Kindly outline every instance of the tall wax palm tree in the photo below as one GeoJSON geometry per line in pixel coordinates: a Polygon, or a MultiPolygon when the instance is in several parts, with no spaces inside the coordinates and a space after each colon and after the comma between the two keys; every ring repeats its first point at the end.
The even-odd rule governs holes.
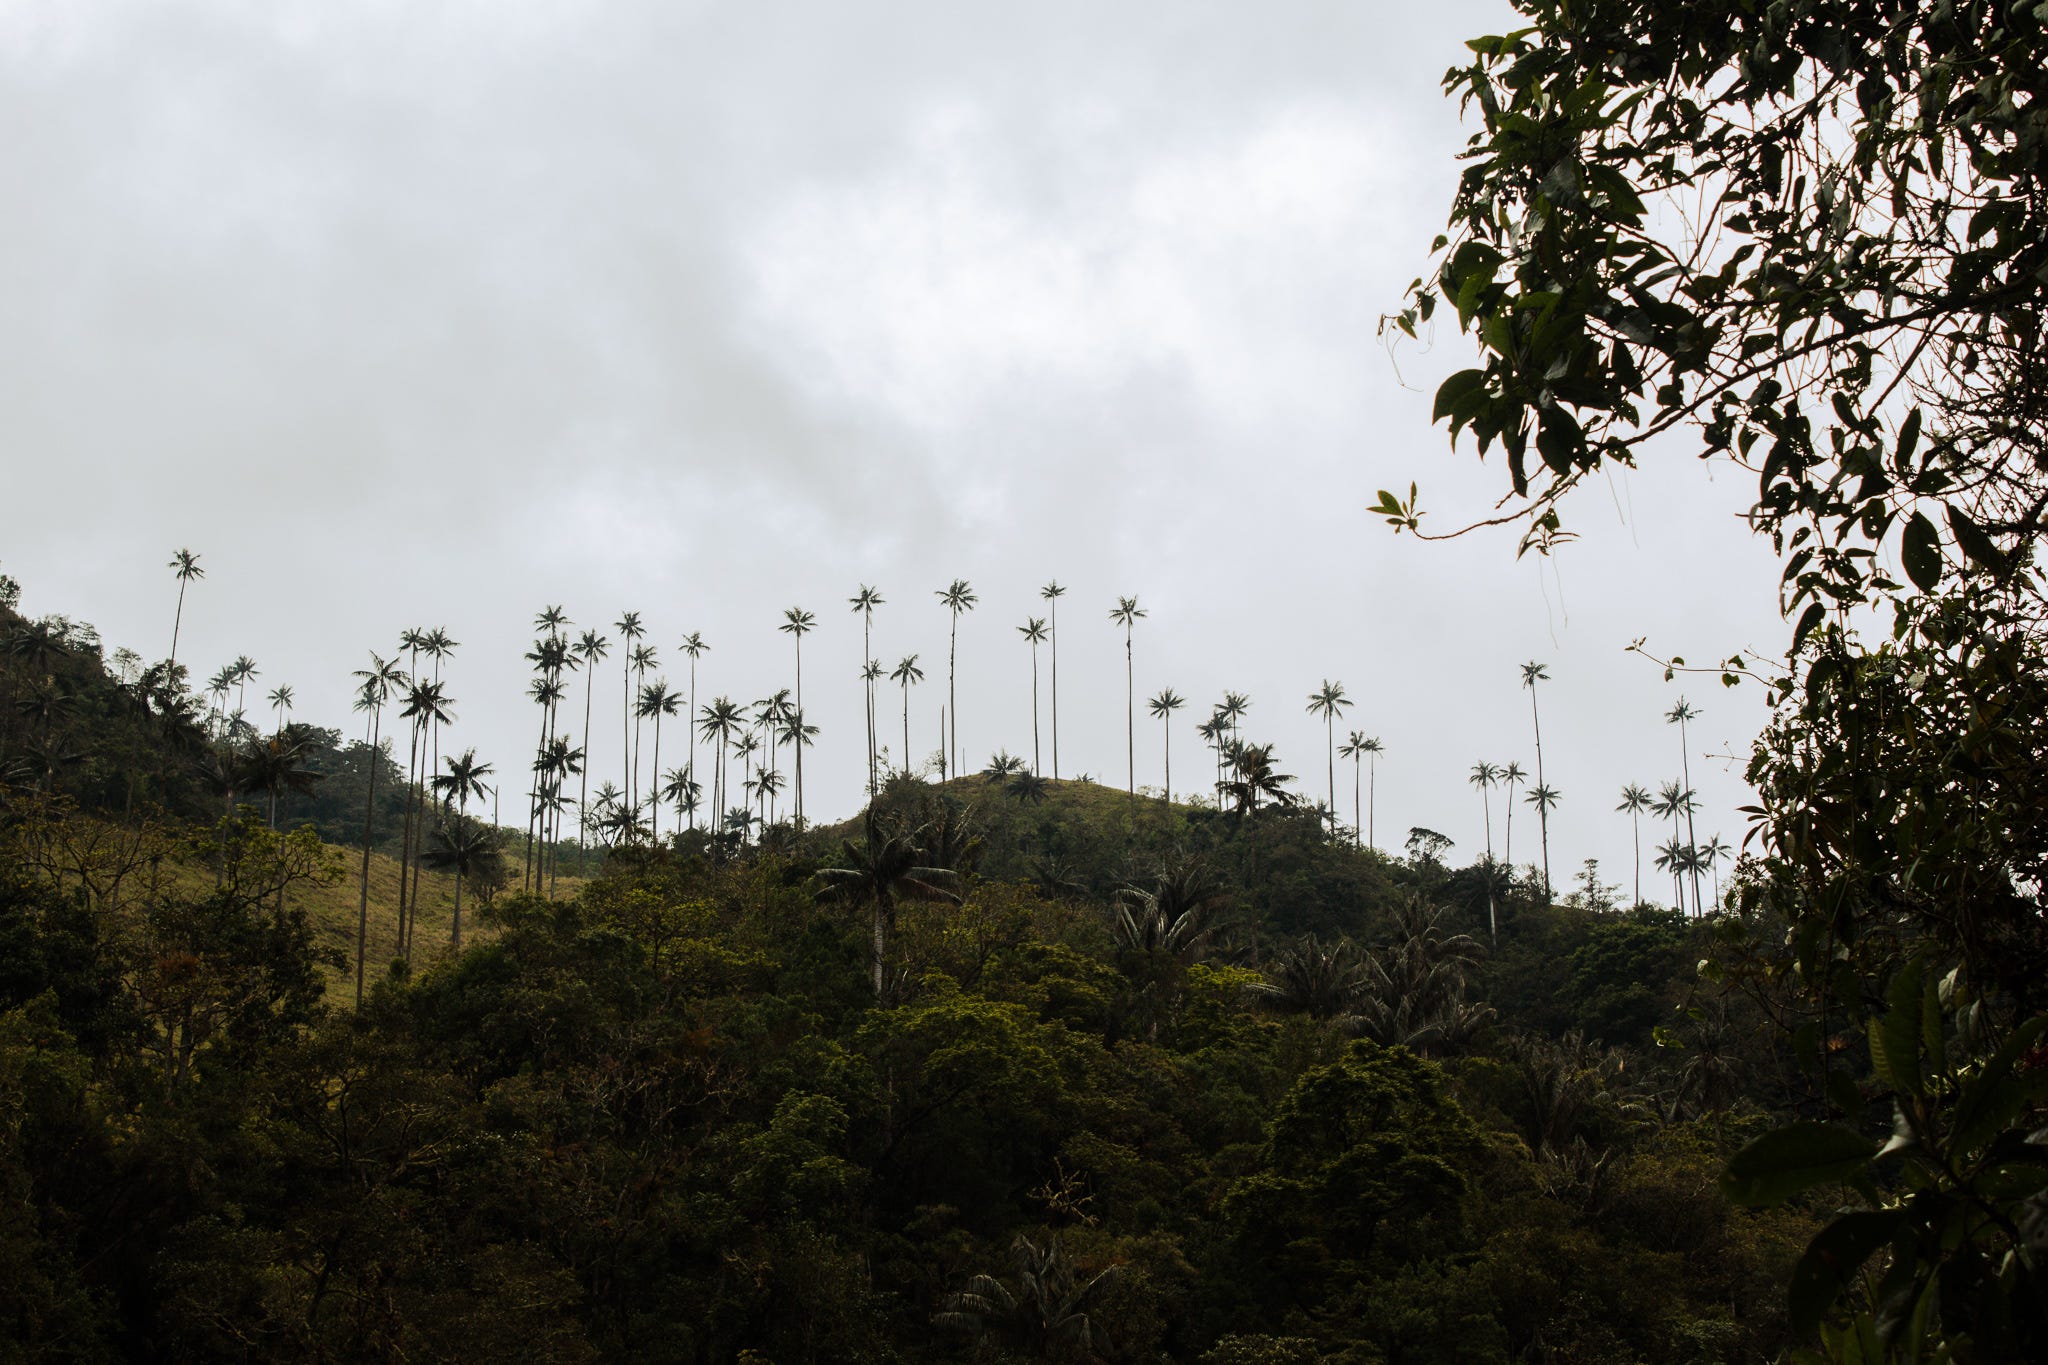
{"type": "Polygon", "coordinates": [[[1126,632],[1127,691],[1127,786],[1133,801],[1135,797],[1134,728],[1135,723],[1133,633],[1135,621],[1149,614],[1140,607],[1136,596],[1120,596],[1116,606],[1109,611],[1109,618],[1112,623],[1123,627],[1126,632]]]}
{"type": "Polygon", "coordinates": [[[659,750],[662,718],[675,716],[683,699],[681,694],[671,690],[663,678],[654,683],[643,687],[639,699],[638,712],[641,717],[651,717],[654,722],[653,781],[648,797],[650,825],[658,830],[660,814],[659,750]]]}
{"type": "Polygon", "coordinates": [[[1383,743],[1376,737],[1367,737],[1360,746],[1360,752],[1364,754],[1367,764],[1366,813],[1367,821],[1366,844],[1376,848],[1375,834],[1376,812],[1376,760],[1385,750],[1383,743]]]}
{"type": "Polygon", "coordinates": [[[1337,823],[1335,811],[1334,761],[1336,754],[1334,735],[1334,721],[1343,710],[1353,705],[1346,697],[1342,683],[1325,679],[1317,692],[1310,694],[1306,710],[1313,715],[1319,715],[1326,720],[1326,751],[1329,823],[1332,839],[1336,837],[1337,823]]]}
{"type": "MultiPolygon", "coordinates": [[[[457,806],[457,818],[452,836],[444,827],[436,832],[442,846],[438,853],[455,855],[445,866],[453,866],[455,874],[454,905],[451,932],[452,947],[459,952],[461,945],[462,881],[473,869],[466,865],[478,851],[474,835],[477,830],[466,818],[466,802],[472,795],[481,800],[488,788],[483,779],[493,774],[492,764],[477,762],[475,748],[470,748],[460,755],[446,760],[445,771],[433,776],[432,786],[444,810],[450,804],[457,806]]],[[[489,830],[489,848],[495,852],[497,845],[497,830],[489,830]]]]}
{"type": "MultiPolygon", "coordinates": [[[[436,627],[428,631],[423,648],[433,661],[433,679],[438,685],[442,680],[442,666],[459,646],[444,627],[436,627]]],[[[438,739],[442,722],[436,720],[432,727],[430,738],[433,762],[430,772],[438,771],[440,763],[438,739]]]]}
{"type": "MultiPolygon", "coordinates": [[[[459,645],[444,627],[437,626],[425,632],[421,646],[422,651],[433,661],[432,680],[437,688],[442,685],[442,666],[459,645]]],[[[426,739],[423,745],[419,784],[423,794],[431,777],[440,769],[439,732],[449,720],[447,716],[436,714],[428,718],[426,739]]],[[[418,900],[422,868],[416,837],[411,896],[415,904],[418,900]]]]}
{"type": "Polygon", "coordinates": [[[1503,859],[1512,873],[1512,817],[1514,806],[1516,786],[1527,780],[1528,775],[1521,767],[1518,761],[1511,760],[1499,770],[1499,780],[1505,789],[1505,826],[1503,859]]]}
{"type": "Polygon", "coordinates": [[[268,699],[276,714],[276,729],[281,732],[284,728],[284,717],[292,709],[295,698],[291,685],[282,685],[270,691],[268,699]]]}
{"type": "Polygon", "coordinates": [[[878,682],[886,677],[886,672],[878,660],[870,659],[863,664],[861,674],[866,692],[868,716],[869,742],[869,772],[867,796],[871,800],[879,790],[879,777],[878,768],[881,749],[876,732],[877,720],[875,696],[878,682]]]}
{"type": "MultiPolygon", "coordinates": [[[[596,629],[586,629],[573,648],[582,665],[586,678],[586,709],[583,736],[587,752],[591,742],[592,703],[596,665],[608,656],[609,640],[596,629]]],[[[583,861],[589,817],[588,794],[588,764],[580,776],[578,802],[578,872],[584,871],[583,861]]]]}
{"type": "Polygon", "coordinates": [[[415,677],[408,688],[401,716],[410,721],[412,761],[401,844],[399,902],[400,956],[409,950],[412,906],[416,895],[416,886],[410,872],[425,837],[423,818],[428,784],[418,778],[425,735],[430,725],[449,719],[452,699],[447,697],[441,684],[415,677]]]}
{"type": "Polygon", "coordinates": [[[237,715],[243,714],[246,710],[246,688],[248,681],[260,675],[255,661],[249,656],[245,654],[238,657],[230,667],[233,677],[238,689],[236,705],[237,715]]]}
{"type": "Polygon", "coordinates": [[[1677,906],[1682,913],[1685,905],[1683,886],[1686,875],[1697,866],[1698,858],[1697,850],[1685,844],[1680,836],[1674,832],[1673,837],[1665,843],[1656,847],[1655,865],[1659,870],[1669,872],[1673,877],[1677,906]]]}
{"type": "MultiPolygon", "coordinates": [[[[803,711],[801,661],[801,638],[815,627],[815,615],[796,606],[784,611],[784,623],[777,629],[792,636],[795,649],[795,706],[799,714],[803,711]]],[[[804,818],[803,745],[798,743],[794,758],[794,800],[793,815],[797,826],[801,828],[804,818]]]]}
{"type": "MultiPolygon", "coordinates": [[[[1692,793],[1689,774],[1689,742],[1687,738],[1688,723],[1699,716],[1699,711],[1691,706],[1682,695],[1676,704],[1665,716],[1667,723],[1678,725],[1681,735],[1682,780],[1688,793],[1692,793]]],[[[1700,901],[1699,864],[1696,860],[1691,870],[1695,915],[1703,913],[1700,901]]],[[[1693,820],[1694,803],[1689,803],[1686,813],[1686,840],[1688,845],[1698,847],[1693,820]]]]}
{"type": "Polygon", "coordinates": [[[958,733],[956,677],[957,625],[961,613],[973,608],[978,600],[965,579],[955,579],[947,588],[936,591],[936,595],[951,613],[951,631],[949,635],[949,678],[947,718],[948,731],[942,736],[942,781],[949,777],[960,762],[960,749],[958,733]]]}
{"type": "Polygon", "coordinates": [[[1038,685],[1038,647],[1048,638],[1045,618],[1027,618],[1026,624],[1016,628],[1031,646],[1032,672],[1033,722],[1033,773],[1038,773],[1040,768],[1039,692],[1038,685]]]}
{"type": "Polygon", "coordinates": [[[693,814],[699,799],[701,788],[690,776],[687,767],[679,767],[668,774],[662,795],[673,804],[676,812],[676,833],[679,838],[684,831],[684,817],[687,812],[693,814]]]}
{"type": "Polygon", "coordinates": [[[371,652],[371,669],[356,671],[353,676],[360,680],[355,709],[369,713],[367,762],[369,767],[367,786],[356,964],[356,1002],[359,1008],[364,995],[367,937],[367,909],[371,852],[374,827],[374,800],[380,753],[379,736],[382,709],[394,687],[405,685],[406,676],[393,659],[388,661],[371,652]]]}
{"type": "Polygon", "coordinates": [[[867,790],[870,800],[877,789],[876,768],[876,716],[875,683],[881,673],[872,656],[871,631],[873,610],[885,602],[875,587],[862,583],[857,594],[849,600],[851,609],[863,616],[863,662],[862,675],[865,686],[865,701],[868,750],[867,790]]]}
{"type": "MultiPolygon", "coordinates": [[[[747,810],[754,784],[753,771],[754,757],[762,750],[759,732],[744,727],[731,742],[732,753],[741,759],[742,764],[741,803],[737,808],[744,814],[747,810]]],[[[742,845],[747,832],[752,826],[751,820],[741,822],[742,845]]]]}
{"type": "Polygon", "coordinates": [[[1210,719],[1197,727],[1197,732],[1212,749],[1215,755],[1214,794],[1219,809],[1221,808],[1224,784],[1223,769],[1223,750],[1228,727],[1219,711],[1213,711],[1210,719]]]}
{"type": "Polygon", "coordinates": [[[879,818],[870,806],[863,842],[843,841],[844,865],[820,870],[820,900],[865,903],[872,908],[872,971],[874,988],[878,998],[884,994],[887,939],[899,900],[959,902],[959,873],[946,867],[925,865],[917,831],[905,831],[879,818]]]}
{"type": "Polygon", "coordinates": [[[787,706],[772,724],[772,736],[775,745],[789,744],[795,751],[799,768],[804,749],[812,746],[819,731],[817,726],[806,723],[803,711],[787,706]]]}
{"type": "Polygon", "coordinates": [[[625,791],[636,792],[636,787],[631,778],[632,752],[631,738],[634,682],[630,657],[635,646],[647,634],[637,611],[626,611],[614,625],[620,634],[622,655],[622,739],[621,778],[625,791]]]}
{"type": "MultiPolygon", "coordinates": [[[[689,660],[689,693],[687,704],[689,716],[697,715],[696,665],[698,657],[709,649],[698,632],[692,632],[680,642],[679,647],[689,660]]],[[[695,788],[694,767],[697,733],[694,727],[687,727],[690,731],[689,739],[690,753],[687,768],[695,788]]],[[[689,804],[690,827],[694,830],[694,817],[697,802],[693,800],[689,804]]]]}
{"type": "Polygon", "coordinates": [[[910,686],[923,680],[924,673],[918,666],[918,655],[912,654],[902,659],[889,676],[901,685],[903,697],[903,771],[907,777],[910,773],[911,752],[909,738],[908,709],[908,691],[910,686]]]}
{"type": "MultiPolygon", "coordinates": [[[[1680,816],[1690,816],[1695,806],[1694,793],[1679,781],[1674,780],[1663,784],[1656,799],[1652,801],[1650,809],[1655,816],[1672,820],[1672,845],[1683,847],[1683,838],[1680,826],[1680,816]]],[[[1681,879],[1674,887],[1674,908],[1682,912],[1685,908],[1684,886],[1681,879]]]]}
{"type": "Polygon", "coordinates": [[[193,580],[204,577],[205,571],[199,566],[199,556],[185,548],[180,548],[169,563],[179,584],[176,612],[174,618],[174,636],[168,663],[175,667],[178,642],[182,621],[182,606],[187,585],[193,580]]]}
{"type": "Polygon", "coordinates": [[[1057,646],[1056,623],[1057,600],[1068,591],[1055,580],[1051,580],[1040,589],[1041,599],[1049,602],[1049,617],[1048,638],[1050,650],[1050,689],[1053,772],[1054,780],[1059,778],[1057,683],[1057,646]]]}
{"type": "Polygon", "coordinates": [[[714,750],[713,793],[712,813],[715,817],[726,810],[725,761],[726,748],[745,723],[740,707],[727,697],[717,697],[703,707],[697,721],[698,734],[712,744],[714,750]]]}
{"type": "Polygon", "coordinates": [[[529,684],[529,698],[541,707],[542,712],[529,790],[529,807],[522,887],[538,891],[534,876],[534,860],[537,840],[543,838],[540,777],[543,759],[551,736],[554,711],[566,690],[555,673],[544,671],[529,684]]]}
{"type": "Polygon", "coordinates": [[[1468,776],[1468,782],[1480,791],[1485,814],[1486,856],[1490,863],[1493,857],[1491,843],[1490,818],[1490,788],[1499,780],[1500,772],[1498,766],[1488,761],[1482,761],[1474,764],[1468,776]]]}
{"type": "Polygon", "coordinates": [[[1148,702],[1150,713],[1162,721],[1164,737],[1165,781],[1165,799],[1170,810],[1171,804],[1171,782],[1170,749],[1171,715],[1185,705],[1185,700],[1172,689],[1166,688],[1148,702]]]}
{"type": "Polygon", "coordinates": [[[1706,844],[1696,846],[1698,864],[1713,872],[1713,891],[1718,914],[1722,908],[1718,877],[1718,863],[1733,854],[1733,848],[1727,845],[1715,833],[1706,844]]]}
{"type": "Polygon", "coordinates": [[[1634,905],[1642,904],[1640,875],[1641,867],[1640,815],[1651,806],[1652,797],[1649,791],[1637,784],[1629,783],[1621,791],[1621,803],[1615,808],[1617,812],[1627,813],[1631,816],[1634,851],[1634,905]]]}
{"type": "Polygon", "coordinates": [[[454,910],[451,922],[451,947],[458,953],[461,948],[461,901],[464,882],[487,871],[495,873],[502,862],[500,834],[496,828],[460,818],[454,822],[438,824],[433,836],[434,844],[424,855],[425,862],[450,874],[454,883],[454,910]]]}
{"type": "MultiPolygon", "coordinates": [[[[629,657],[635,697],[644,688],[646,672],[658,665],[658,652],[652,644],[635,646],[630,652],[629,657]]],[[[639,795],[637,783],[638,764],[642,735],[641,721],[647,717],[636,709],[632,733],[629,789],[637,802],[639,795]]]]}
{"type": "Polygon", "coordinates": [[[1525,802],[1535,807],[1538,813],[1540,828],[1544,830],[1544,849],[1546,898],[1549,894],[1549,878],[1547,852],[1547,816],[1561,798],[1561,792],[1544,784],[1540,781],[1525,797],[1525,802]]]}
{"type": "Polygon", "coordinates": [[[1360,798],[1362,761],[1366,754],[1376,751],[1377,741],[1369,738],[1361,731],[1352,731],[1337,751],[1337,755],[1351,760],[1354,765],[1354,847],[1362,846],[1364,827],[1362,804],[1360,798]]]}
{"type": "MultiPolygon", "coordinates": [[[[1530,691],[1536,754],[1536,781],[1539,790],[1548,790],[1544,773],[1536,688],[1537,682],[1550,679],[1545,665],[1534,660],[1521,665],[1522,684],[1530,691]]],[[[1545,902],[1549,903],[1551,896],[1551,879],[1548,858],[1547,817],[1548,804],[1532,801],[1538,807],[1543,866],[1545,902]]]]}

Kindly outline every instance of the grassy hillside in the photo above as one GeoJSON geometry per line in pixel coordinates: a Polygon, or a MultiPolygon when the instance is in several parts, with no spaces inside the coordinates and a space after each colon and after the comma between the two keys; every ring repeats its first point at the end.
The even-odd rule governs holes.
{"type": "MultiPolygon", "coordinates": [[[[289,905],[306,912],[318,949],[339,952],[347,965],[340,969],[324,969],[331,1001],[353,999],[355,951],[362,910],[363,861],[361,849],[322,843],[338,875],[329,885],[299,885],[288,894],[289,905]]],[[[399,923],[399,864],[397,858],[373,850],[369,864],[367,915],[368,976],[373,980],[387,972],[396,952],[399,923]]],[[[420,870],[418,884],[419,905],[414,937],[413,967],[416,972],[431,966],[451,952],[455,901],[453,876],[428,867],[420,870]]],[[[484,904],[469,887],[462,896],[463,943],[468,944],[489,936],[491,931],[480,914],[484,904]]],[[[179,888],[199,893],[212,881],[212,870],[197,862],[187,862],[172,877],[179,888]]],[[[567,897],[583,885],[585,878],[562,876],[556,881],[556,894],[567,897]]],[[[512,863],[516,884],[517,862],[512,863]]]]}

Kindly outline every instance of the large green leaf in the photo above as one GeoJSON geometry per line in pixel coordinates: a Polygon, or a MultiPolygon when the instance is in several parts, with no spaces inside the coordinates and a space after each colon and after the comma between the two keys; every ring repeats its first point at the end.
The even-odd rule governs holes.
{"type": "Polygon", "coordinates": [[[1839,1124],[1805,1120],[1764,1134],[1739,1151],[1729,1162],[1721,1181],[1724,1192],[1733,1202],[1753,1206],[1773,1205],[1814,1186],[1848,1178],[1858,1172],[1878,1150],[1877,1143],[1839,1124]]]}
{"type": "Polygon", "coordinates": [[[1933,525],[1923,513],[1915,512],[1908,521],[1902,537],[1901,560],[1908,577],[1921,591],[1932,591],[1939,583],[1942,567],[1938,534],[1933,525]]]}
{"type": "Polygon", "coordinates": [[[1815,1332],[1828,1310],[1874,1252],[1898,1230],[1904,1216],[1901,1210],[1855,1211],[1839,1217],[1816,1235],[1795,1267],[1788,1288],[1788,1313],[1794,1334],[1803,1338],[1815,1332]]]}

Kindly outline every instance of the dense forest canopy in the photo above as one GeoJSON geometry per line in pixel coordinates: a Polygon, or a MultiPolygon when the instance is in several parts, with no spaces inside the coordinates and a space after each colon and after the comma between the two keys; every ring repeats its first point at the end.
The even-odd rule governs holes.
{"type": "MultiPolygon", "coordinates": [[[[1643,869],[1551,868],[1538,661],[1525,666],[1535,763],[1473,768],[1487,844],[1469,855],[1370,795],[1375,737],[1338,731],[1349,701],[1333,680],[1308,699],[1326,742],[1297,778],[1228,698],[1159,795],[1137,789],[1132,641],[1146,609],[1123,599],[1125,784],[1059,774],[1056,686],[1050,742],[976,766],[949,732],[934,772],[884,760],[891,684],[909,691],[918,660],[866,672],[868,803],[842,827],[804,817],[803,611],[785,615],[795,686],[752,707],[630,672],[640,625],[621,621],[626,686],[604,719],[576,675],[608,646],[549,607],[533,650],[534,751],[502,772],[447,743],[446,632],[417,631],[361,672],[347,730],[293,718],[288,686],[250,700],[247,656],[195,691],[175,642],[201,557],[181,549],[171,658],[108,657],[90,626],[21,616],[12,579],[0,594],[0,1342],[11,1359],[184,1360],[1186,1361],[1230,1365],[1493,1361],[2014,1360],[2048,1356],[2048,964],[2044,626],[2035,548],[2048,498],[2042,435],[2046,6],[1524,0],[1528,28],[1476,40],[1447,83],[1478,121],[1437,270],[1396,322],[1418,333],[1446,304],[1481,356],[1439,390],[1438,419],[1508,456],[1509,519],[1541,553],[1566,540],[1572,488],[1605,464],[1659,458],[1678,433],[1756,473],[1759,551],[1782,557],[1788,648],[1702,671],[1770,694],[1774,719],[1753,752],[1754,854],[1723,869],[1688,826],[1688,782],[1625,792],[1616,817],[1668,839],[1643,869]],[[624,785],[591,789],[587,732],[617,720],[624,785]]],[[[1426,533],[1414,488],[1377,509],[1401,531],[1426,533]]],[[[976,597],[963,579],[938,594],[955,627],[976,597]]],[[[1054,646],[1057,584],[1026,642],[1054,646]]],[[[1163,725],[1186,703],[1169,689],[1143,708],[1163,725]]]]}

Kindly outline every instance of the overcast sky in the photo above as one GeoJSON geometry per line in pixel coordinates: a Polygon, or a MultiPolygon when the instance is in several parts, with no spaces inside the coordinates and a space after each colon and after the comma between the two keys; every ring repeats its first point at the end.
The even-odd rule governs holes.
{"type": "MultiPolygon", "coordinates": [[[[1701,836],[1741,837],[1739,767],[1706,755],[1744,751],[1761,717],[1756,691],[1673,685],[1623,649],[1635,637],[1700,661],[1779,642],[1772,557],[1738,522],[1751,485],[1674,447],[1663,464],[1586,488],[1573,514],[1584,539],[1552,561],[1515,561],[1511,533],[1423,546],[1366,514],[1377,488],[1420,483],[1436,530],[1486,511],[1505,478],[1428,423],[1433,384],[1472,355],[1455,331],[1391,350],[1376,334],[1445,218],[1464,131],[1437,84],[1468,38],[1503,26],[1497,4],[778,4],[0,0],[0,567],[23,581],[25,611],[69,613],[152,659],[168,652],[177,546],[202,555],[179,652],[200,678],[242,652],[298,694],[298,718],[348,726],[349,673],[410,625],[445,625],[463,645],[450,670],[461,744],[518,771],[533,744],[522,654],[541,606],[560,602],[581,627],[641,611],[675,683],[678,636],[704,633],[699,693],[750,701],[793,680],[784,607],[819,614],[805,648],[805,699],[822,736],[807,765],[813,817],[851,813],[863,764],[856,587],[877,584],[876,656],[922,655],[910,716],[918,758],[937,748],[947,620],[933,590],[965,577],[981,598],[960,629],[961,740],[972,762],[1030,748],[1030,653],[1015,630],[1061,580],[1061,771],[1124,781],[1122,639],[1105,618],[1118,595],[1137,595],[1138,781],[1159,785],[1162,735],[1141,700],[1169,685],[1191,700],[1172,737],[1177,788],[1208,771],[1194,728],[1226,688],[1250,694],[1248,726],[1315,795],[1326,785],[1322,729],[1303,704],[1326,677],[1357,701],[1343,724],[1381,737],[1378,842],[1425,824],[1475,854],[1484,844],[1473,762],[1535,761],[1521,661],[1545,660],[1544,749],[1559,883],[1588,855],[1625,882],[1632,854],[1618,789],[1678,775],[1679,737],[1662,719],[1682,689],[1706,712],[1691,737],[1701,836]]],[[[593,774],[618,775],[617,713],[599,712],[593,774]]],[[[883,695],[884,737],[900,752],[900,694],[883,695]]],[[[1516,860],[1535,853],[1527,809],[1517,821],[1516,860]]],[[[617,707],[617,650],[597,690],[617,707]]]]}

